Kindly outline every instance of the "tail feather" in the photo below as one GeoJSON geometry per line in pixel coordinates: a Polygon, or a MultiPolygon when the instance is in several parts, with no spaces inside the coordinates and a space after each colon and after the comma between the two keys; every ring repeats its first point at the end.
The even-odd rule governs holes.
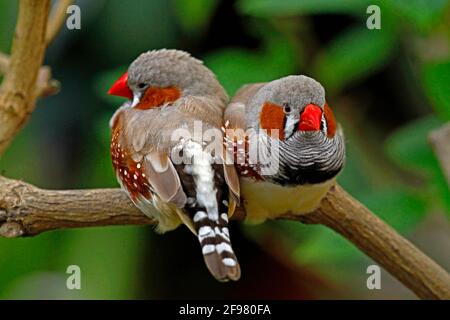
{"type": "Polygon", "coordinates": [[[192,160],[190,164],[182,164],[175,166],[187,197],[187,203],[184,209],[192,222],[202,249],[203,256],[207,267],[214,277],[220,281],[237,280],[240,278],[240,268],[235,254],[232,248],[228,228],[228,202],[224,199],[228,199],[229,189],[225,181],[223,165],[219,164],[213,164],[211,155],[203,150],[202,145],[192,141],[187,141],[182,150],[188,158],[192,160]]]}
{"type": "Polygon", "coordinates": [[[222,213],[217,221],[211,220],[204,211],[197,211],[194,216],[194,225],[197,230],[198,237],[202,250],[206,266],[216,279],[220,281],[237,280],[240,278],[240,267],[230,241],[228,226],[228,217],[226,213],[222,213]]]}

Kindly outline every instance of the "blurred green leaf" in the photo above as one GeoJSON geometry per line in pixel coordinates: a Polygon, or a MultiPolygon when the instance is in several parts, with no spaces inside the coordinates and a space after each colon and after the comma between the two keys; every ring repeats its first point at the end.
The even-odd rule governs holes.
{"type": "Polygon", "coordinates": [[[0,263],[0,292],[0,298],[8,298],[8,288],[13,287],[16,279],[23,277],[33,272],[37,272],[43,270],[49,270],[55,261],[55,254],[58,250],[56,243],[60,246],[65,244],[60,237],[59,238],[57,233],[47,233],[35,238],[19,239],[10,239],[0,238],[0,250],[1,254],[0,263]]]}
{"type": "Polygon", "coordinates": [[[68,290],[66,283],[67,278],[69,275],[65,273],[66,269],[60,269],[59,272],[39,271],[30,272],[14,281],[10,287],[5,289],[5,295],[8,299],[31,300],[58,300],[79,299],[83,298],[82,290],[68,290]]]}
{"type": "Polygon", "coordinates": [[[42,136],[36,134],[38,127],[34,121],[28,125],[19,133],[5,153],[5,154],[0,157],[0,174],[19,179],[26,179],[27,182],[41,185],[47,181],[45,172],[40,169],[44,167],[43,163],[46,161],[46,155],[42,146],[42,136]]]}
{"type": "Polygon", "coordinates": [[[430,207],[443,207],[450,215],[450,192],[440,166],[432,149],[428,141],[428,135],[430,131],[442,125],[443,122],[438,119],[434,116],[428,116],[410,123],[395,131],[385,142],[385,149],[388,156],[401,167],[422,173],[426,179],[426,183],[425,187],[421,189],[422,194],[426,199],[430,207]]]}
{"type": "Polygon", "coordinates": [[[278,220],[280,221],[268,221],[263,224],[253,225],[244,225],[242,229],[247,237],[263,245],[275,235],[276,243],[283,248],[282,251],[288,253],[299,265],[310,267],[318,271],[328,278],[336,280],[349,273],[349,268],[359,265],[363,254],[349,242],[333,231],[323,226],[316,226],[304,225],[290,221],[278,220]],[[334,272],[330,274],[330,265],[332,270],[334,272]]]}
{"type": "Polygon", "coordinates": [[[323,49],[322,53],[318,57],[315,62],[313,69],[316,76],[329,91],[335,91],[340,89],[352,82],[354,82],[374,72],[386,64],[395,46],[394,37],[394,33],[381,30],[371,30],[358,28],[354,28],[347,31],[334,39],[328,47],[323,49]]]}
{"type": "Polygon", "coordinates": [[[114,187],[118,186],[112,165],[109,147],[110,143],[110,134],[109,121],[113,113],[113,110],[109,113],[104,113],[99,116],[94,124],[94,130],[91,143],[83,151],[82,158],[81,171],[78,176],[79,182],[79,187],[114,187]]]}
{"type": "Polygon", "coordinates": [[[169,1],[161,0],[134,0],[131,5],[126,5],[123,1],[117,0],[109,0],[103,7],[95,22],[89,27],[92,31],[90,34],[90,46],[93,52],[101,53],[103,59],[119,63],[130,62],[143,52],[155,48],[172,47],[176,45],[177,41],[176,19],[169,1]]]}
{"type": "Polygon", "coordinates": [[[18,1],[0,1],[0,50],[4,52],[9,52],[14,34],[15,23],[17,14],[18,1]]]}
{"type": "Polygon", "coordinates": [[[216,0],[173,0],[175,8],[176,15],[178,16],[180,23],[183,29],[189,33],[196,33],[203,32],[208,24],[219,2],[216,0]]]}
{"type": "Polygon", "coordinates": [[[247,83],[261,82],[270,81],[280,77],[287,76],[295,71],[297,64],[295,52],[291,44],[280,37],[269,39],[267,44],[262,52],[258,52],[234,48],[224,49],[207,55],[204,59],[207,66],[211,68],[227,91],[231,95],[237,91],[241,86],[247,83]]]}
{"type": "Polygon", "coordinates": [[[432,62],[425,65],[423,71],[423,79],[426,92],[434,107],[438,116],[444,121],[450,121],[450,60],[440,62],[432,62]]]}
{"type": "Polygon", "coordinates": [[[412,231],[415,226],[419,223],[426,213],[427,207],[424,199],[419,197],[415,194],[399,188],[386,187],[386,188],[368,193],[364,196],[359,198],[359,200],[396,230],[402,233],[406,233],[412,231]]]}
{"type": "Polygon", "coordinates": [[[395,15],[405,19],[409,23],[413,25],[417,30],[425,32],[431,30],[432,27],[442,21],[444,12],[448,4],[448,0],[397,0],[393,1],[383,1],[384,4],[390,8],[395,15]]]}
{"type": "Polygon", "coordinates": [[[365,155],[363,153],[364,151],[357,147],[355,139],[352,142],[352,137],[350,136],[349,131],[346,131],[346,138],[353,143],[347,143],[346,148],[346,157],[344,169],[342,171],[338,176],[337,180],[342,187],[355,197],[359,199],[360,196],[371,192],[374,188],[374,181],[373,176],[374,174],[364,159],[365,155]]]}
{"type": "Polygon", "coordinates": [[[92,142],[83,150],[81,171],[78,176],[80,187],[101,187],[110,186],[112,187],[117,185],[116,179],[112,167],[111,160],[109,151],[110,135],[109,121],[117,108],[127,100],[122,97],[113,96],[106,94],[111,85],[127,70],[126,66],[100,73],[94,79],[92,87],[96,94],[110,106],[110,111],[101,113],[95,120],[94,127],[94,132],[92,142]]]}
{"type": "Polygon", "coordinates": [[[412,122],[404,126],[392,133],[385,143],[385,149],[388,156],[399,165],[406,168],[425,171],[436,166],[437,162],[432,150],[428,142],[427,137],[430,131],[440,126],[443,123],[434,116],[428,116],[412,122]]]}
{"type": "Polygon", "coordinates": [[[331,0],[307,0],[303,1],[295,0],[285,0],[281,1],[277,0],[242,0],[237,4],[241,12],[247,14],[260,17],[275,16],[289,16],[301,14],[330,13],[350,13],[358,15],[364,15],[367,7],[372,2],[368,0],[343,0],[339,1],[331,0]]]}
{"type": "MultiPolygon", "coordinates": [[[[298,244],[293,254],[296,261],[301,265],[311,265],[325,273],[333,279],[338,280],[341,276],[345,276],[353,266],[359,265],[365,255],[352,244],[342,237],[326,227],[317,227],[313,228],[309,227],[310,230],[302,230],[302,232],[308,231],[307,233],[308,237],[298,244]],[[338,270],[330,274],[327,266],[333,265],[333,271],[338,270]]],[[[364,197],[360,197],[359,200],[366,205],[391,226],[398,231],[403,233],[411,231],[420,221],[426,213],[426,205],[424,201],[416,197],[416,195],[400,189],[391,189],[389,190],[380,190],[369,193],[366,193],[364,197]]],[[[297,228],[297,232],[300,232],[301,228],[297,228]]],[[[285,232],[290,231],[286,228],[285,232]]]]}
{"type": "Polygon", "coordinates": [[[93,89],[99,97],[109,104],[115,108],[117,108],[127,100],[122,97],[115,96],[109,95],[107,93],[109,89],[120,76],[127,71],[128,67],[123,65],[123,67],[119,67],[115,69],[106,71],[98,74],[94,77],[92,84],[93,89]]]}
{"type": "Polygon", "coordinates": [[[65,231],[68,238],[64,252],[60,255],[59,267],[64,273],[68,265],[77,265],[81,268],[82,278],[82,289],[80,293],[84,299],[128,299],[133,298],[138,289],[138,279],[141,274],[139,259],[141,258],[144,228],[120,226],[120,227],[94,228],[65,231]]]}
{"type": "Polygon", "coordinates": [[[323,268],[330,265],[336,266],[339,265],[343,266],[353,264],[364,255],[350,243],[332,230],[322,226],[315,228],[315,229],[313,234],[296,248],[293,254],[296,261],[302,265],[313,265],[319,268],[323,268]]]}

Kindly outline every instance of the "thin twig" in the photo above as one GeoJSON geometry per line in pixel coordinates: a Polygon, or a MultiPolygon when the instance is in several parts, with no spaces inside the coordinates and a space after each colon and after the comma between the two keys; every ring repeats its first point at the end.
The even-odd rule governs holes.
{"type": "MultiPolygon", "coordinates": [[[[38,98],[42,98],[57,94],[60,89],[60,82],[52,78],[51,68],[48,66],[42,66],[39,71],[38,76],[36,83],[36,95],[38,98]]],[[[5,74],[9,67],[9,62],[10,60],[7,54],[0,52],[0,74],[5,74]]]]}
{"type": "Polygon", "coordinates": [[[66,19],[66,11],[68,7],[73,3],[73,0],[59,0],[54,6],[51,11],[50,17],[48,22],[46,34],[46,45],[50,44],[54,39],[58,33],[66,19]]]}
{"type": "MultiPolygon", "coordinates": [[[[32,236],[50,230],[68,228],[115,225],[136,225],[153,224],[152,220],[143,215],[129,200],[127,196],[119,189],[67,190],[63,191],[43,190],[23,182],[0,177],[0,225],[0,235],[7,237],[32,236]]],[[[450,275],[407,240],[401,236],[338,186],[330,190],[317,211],[304,215],[286,214],[283,219],[326,225],[342,235],[371,257],[421,298],[430,299],[450,299],[450,275]]]]}
{"type": "MultiPolygon", "coordinates": [[[[45,42],[47,46],[53,41],[60,30],[66,18],[66,11],[69,6],[73,3],[73,0],[59,0],[53,7],[51,11],[50,16],[48,20],[45,38],[45,42]]],[[[6,74],[9,66],[10,59],[8,55],[4,53],[0,52],[0,74],[6,74]]]]}

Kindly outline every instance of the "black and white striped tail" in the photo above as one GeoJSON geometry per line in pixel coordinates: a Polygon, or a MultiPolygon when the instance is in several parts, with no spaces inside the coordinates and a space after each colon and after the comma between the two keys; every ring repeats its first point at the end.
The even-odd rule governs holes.
{"type": "Polygon", "coordinates": [[[199,240],[206,265],[214,277],[220,281],[237,280],[240,278],[240,267],[231,245],[228,227],[228,195],[229,191],[224,177],[223,164],[213,164],[211,155],[203,150],[202,145],[196,142],[188,141],[183,146],[183,154],[192,161],[188,164],[175,165],[185,192],[187,196],[187,203],[184,209],[192,221],[199,240]]]}
{"type": "Polygon", "coordinates": [[[240,278],[240,267],[232,247],[229,234],[228,225],[228,217],[227,212],[228,208],[224,205],[217,206],[222,209],[220,214],[218,220],[211,219],[207,212],[200,210],[195,213],[193,219],[195,228],[197,231],[198,237],[206,265],[215,278],[220,281],[237,280],[240,278]]]}

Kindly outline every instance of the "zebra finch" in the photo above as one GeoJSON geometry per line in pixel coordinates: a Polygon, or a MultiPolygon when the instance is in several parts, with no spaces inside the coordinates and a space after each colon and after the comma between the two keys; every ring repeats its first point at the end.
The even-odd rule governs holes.
{"type": "Polygon", "coordinates": [[[240,89],[225,110],[227,148],[234,152],[237,170],[240,177],[241,201],[244,205],[248,221],[258,223],[270,218],[275,218],[286,213],[303,214],[315,210],[329,189],[335,182],[336,177],[343,167],[345,159],[345,147],[343,133],[325,99],[325,91],[321,84],[310,77],[301,76],[289,76],[267,83],[248,84],[240,89]],[[252,152],[252,148],[258,148],[257,152],[252,152]],[[250,156],[257,153],[257,157],[250,156]]]}
{"type": "Polygon", "coordinates": [[[133,203],[145,214],[157,221],[156,231],[165,232],[174,229],[183,222],[198,238],[206,265],[214,277],[220,281],[235,280],[240,279],[240,267],[231,245],[228,227],[228,220],[232,215],[239,198],[239,182],[234,166],[216,161],[219,156],[210,150],[223,149],[221,127],[223,123],[223,113],[228,97],[213,73],[198,60],[183,51],[162,49],[143,53],[129,66],[128,71],[115,82],[108,93],[114,95],[122,96],[128,99],[114,114],[110,123],[112,132],[111,145],[111,155],[114,169],[119,183],[129,196],[133,203]],[[220,135],[217,148],[207,149],[203,133],[208,130],[218,131],[220,135]],[[173,139],[177,130],[184,130],[190,134],[187,139],[173,139]],[[196,122],[200,122],[202,127],[200,137],[195,137],[196,122]]]}

